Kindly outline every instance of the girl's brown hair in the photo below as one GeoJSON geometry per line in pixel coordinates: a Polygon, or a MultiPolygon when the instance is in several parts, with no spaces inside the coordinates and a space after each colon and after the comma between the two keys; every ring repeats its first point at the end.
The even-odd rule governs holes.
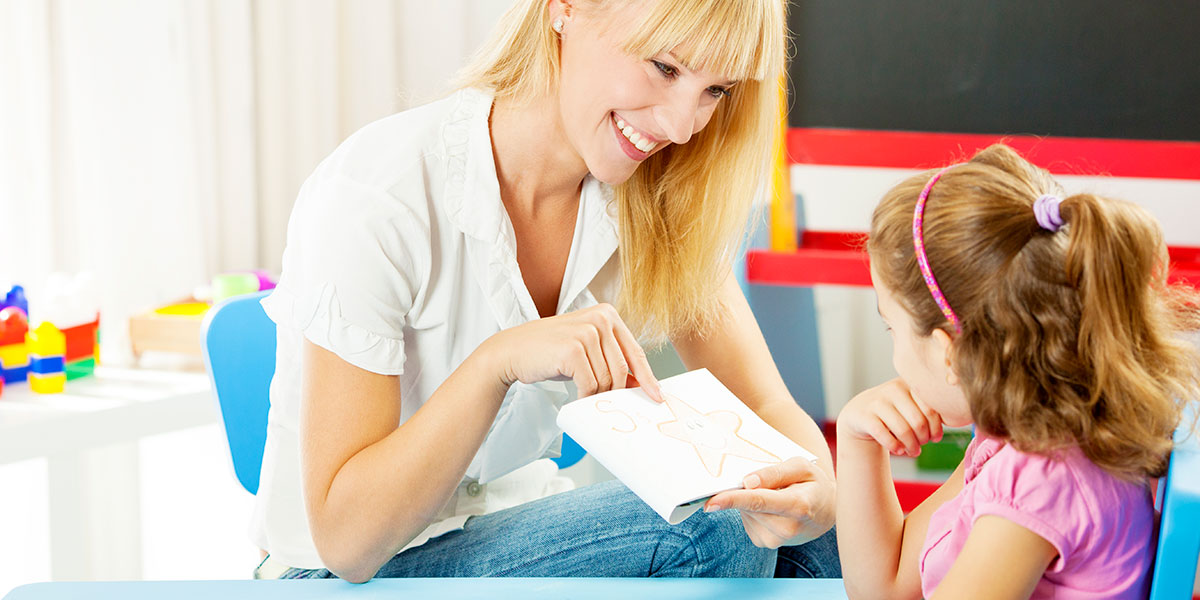
{"type": "Polygon", "coordinates": [[[937,307],[918,269],[912,242],[912,221],[916,200],[931,174],[913,176],[888,192],[874,212],[868,248],[878,279],[912,314],[918,335],[926,336],[940,328],[953,338],[950,359],[980,431],[1003,439],[1021,451],[1046,455],[1076,444],[1091,461],[1125,480],[1163,474],[1184,403],[1200,397],[1200,365],[1195,348],[1182,336],[1200,327],[1200,303],[1194,289],[1167,284],[1168,259],[1160,228],[1152,216],[1134,204],[1080,193],[1061,200],[1060,212],[1065,223],[1056,233],[1039,226],[1032,205],[1042,194],[1062,195],[1059,187],[1047,172],[1030,164],[1009,147],[998,144],[981,151],[967,163],[947,171],[930,191],[924,214],[924,237],[929,264],[949,303],[963,323],[959,334],[937,307]]]}

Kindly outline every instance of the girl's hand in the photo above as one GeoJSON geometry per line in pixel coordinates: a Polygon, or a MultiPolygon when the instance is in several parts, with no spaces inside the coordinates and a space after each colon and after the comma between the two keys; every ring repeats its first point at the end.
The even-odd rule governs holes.
{"type": "Polygon", "coordinates": [[[706,504],[705,511],[734,508],[739,510],[746,532],[755,545],[764,548],[777,548],[783,545],[795,545],[815,539],[829,530],[835,521],[836,489],[834,479],[822,469],[806,459],[795,457],[780,464],[762,469],[746,477],[744,483],[745,489],[728,491],[715,495],[706,504]]]}
{"type": "Polygon", "coordinates": [[[639,384],[654,401],[662,401],[661,392],[641,346],[611,305],[600,304],[582,310],[529,322],[497,333],[481,345],[494,359],[502,386],[506,388],[516,382],[530,383],[563,378],[574,380],[580,397],[639,384]]]}
{"type": "Polygon", "coordinates": [[[905,382],[898,378],[863,392],[854,397],[840,413],[837,420],[838,438],[842,439],[874,441],[894,455],[915,457],[920,454],[920,446],[926,442],[942,440],[943,426],[941,416],[914,396],[905,382]]]}

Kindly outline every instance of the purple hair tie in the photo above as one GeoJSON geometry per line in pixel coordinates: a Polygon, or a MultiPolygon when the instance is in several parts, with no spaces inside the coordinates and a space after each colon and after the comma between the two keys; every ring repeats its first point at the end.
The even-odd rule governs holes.
{"type": "Polygon", "coordinates": [[[935,302],[946,317],[953,324],[956,333],[961,333],[961,323],[939,286],[930,267],[926,253],[923,236],[923,215],[927,199],[933,186],[947,170],[967,163],[959,163],[944,168],[932,176],[922,191],[915,206],[912,226],[914,251],[923,278],[935,302]]]}
{"type": "Polygon", "coordinates": [[[1050,194],[1044,194],[1037,199],[1033,204],[1033,208],[1037,222],[1042,228],[1055,233],[1066,222],[1061,218],[1060,211],[1060,206],[1061,200],[1058,196],[1050,194]]]}

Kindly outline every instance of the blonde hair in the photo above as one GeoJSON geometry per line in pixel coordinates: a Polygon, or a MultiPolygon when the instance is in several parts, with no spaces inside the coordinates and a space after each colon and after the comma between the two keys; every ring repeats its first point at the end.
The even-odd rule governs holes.
{"type": "Polygon", "coordinates": [[[929,264],[951,307],[962,320],[962,332],[956,335],[923,281],[913,252],[912,223],[915,202],[931,174],[913,176],[888,192],[874,212],[868,248],[877,275],[914,318],[916,333],[925,336],[940,328],[953,338],[951,359],[979,430],[1007,441],[1020,451],[1045,455],[1074,444],[1094,463],[1120,478],[1133,479],[1163,474],[1184,403],[1200,398],[1200,366],[1195,349],[1181,336],[1200,325],[1200,299],[1191,288],[1166,284],[1168,258],[1158,223],[1137,205],[1081,193],[1063,199],[1059,208],[1066,224],[1055,233],[1039,226],[1032,205],[1040,195],[1061,192],[1052,177],[999,143],[980,152],[968,163],[946,171],[930,192],[924,215],[924,237],[929,264]]]}
{"type": "MultiPolygon", "coordinates": [[[[685,44],[675,55],[686,67],[714,72],[738,81],[730,97],[721,100],[709,124],[685,145],[672,145],[646,159],[629,180],[613,188],[620,230],[620,255],[623,277],[618,307],[625,320],[647,340],[659,342],[674,334],[703,334],[722,314],[716,290],[730,268],[745,235],[754,199],[767,177],[773,137],[780,123],[779,84],[785,61],[785,0],[650,0],[638,23],[631,27],[621,49],[644,60],[685,44]]],[[[521,101],[556,92],[558,84],[558,38],[550,26],[546,0],[518,0],[500,21],[494,38],[482,48],[460,75],[460,85],[490,89],[497,97],[521,101]]],[[[577,0],[592,9],[610,9],[620,1],[577,0]]]]}

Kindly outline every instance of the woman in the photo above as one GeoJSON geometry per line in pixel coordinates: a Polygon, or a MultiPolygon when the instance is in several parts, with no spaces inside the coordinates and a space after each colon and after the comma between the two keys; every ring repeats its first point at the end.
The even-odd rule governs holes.
{"type": "MultiPolygon", "coordinates": [[[[730,269],[777,121],[777,79],[783,67],[784,15],[781,0],[519,0],[499,24],[499,34],[467,67],[463,89],[443,100],[381,120],[355,134],[320,165],[302,188],[291,219],[280,287],[263,303],[280,332],[268,436],[252,534],[287,577],[338,577],[358,583],[376,576],[651,575],[763,576],[773,573],[778,546],[817,539],[833,525],[834,488],[830,456],[820,431],[789,397],[730,269]],[[551,497],[565,488],[550,460],[561,438],[553,420],[573,381],[580,396],[626,386],[630,375],[656,399],[660,393],[637,337],[650,342],[670,338],[688,368],[707,367],[764,419],[821,457],[817,466],[798,460],[761,472],[752,489],[718,495],[693,519],[671,528],[615,481],[551,497]]],[[[835,576],[838,563],[826,537],[789,554],[808,573],[835,576]]]]}

